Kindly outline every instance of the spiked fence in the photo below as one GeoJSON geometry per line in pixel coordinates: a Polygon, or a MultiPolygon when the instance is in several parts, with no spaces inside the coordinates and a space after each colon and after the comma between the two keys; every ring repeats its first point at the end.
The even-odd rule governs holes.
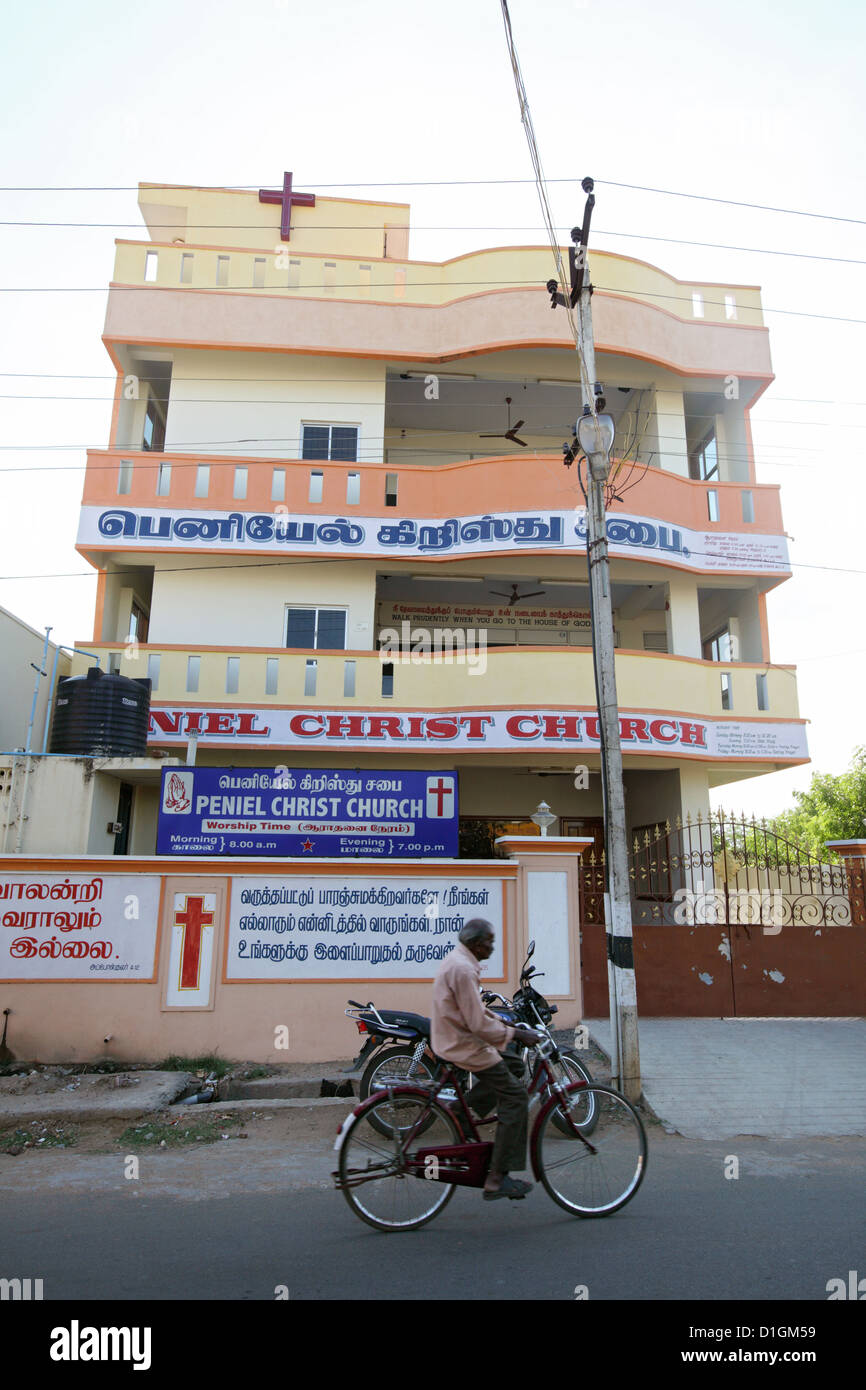
{"type": "MultiPolygon", "coordinates": [[[[748,936],[751,925],[777,930],[785,925],[861,925],[866,923],[866,875],[863,860],[817,859],[803,847],[778,835],[765,821],[720,811],[705,816],[700,813],[642,828],[633,835],[629,864],[634,924],[714,923],[742,926],[748,936]]],[[[598,856],[592,851],[584,862],[582,876],[584,922],[602,922],[606,872],[604,850],[598,856]]]]}

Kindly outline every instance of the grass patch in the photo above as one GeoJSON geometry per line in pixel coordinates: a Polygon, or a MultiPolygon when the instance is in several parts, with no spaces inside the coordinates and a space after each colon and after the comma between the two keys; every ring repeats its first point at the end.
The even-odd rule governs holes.
{"type": "Polygon", "coordinates": [[[0,1151],[5,1152],[15,1151],[28,1147],[35,1149],[66,1148],[73,1146],[77,1140],[77,1131],[64,1126],[48,1124],[36,1124],[32,1128],[0,1129],[0,1151]]]}
{"type": "Polygon", "coordinates": [[[271,1074],[271,1069],[265,1066],[255,1066],[244,1072],[244,1079],[251,1080],[268,1078],[271,1074]]]}
{"type": "Polygon", "coordinates": [[[214,1074],[219,1080],[232,1070],[232,1063],[213,1054],[196,1057],[185,1057],[173,1054],[154,1066],[154,1070],[197,1073],[204,1072],[207,1076],[214,1074]]]}
{"type": "Polygon", "coordinates": [[[175,1147],[202,1142],[215,1142],[242,1123],[242,1118],[237,1112],[200,1118],[184,1115],[168,1121],[160,1119],[127,1128],[115,1141],[129,1150],[138,1147],[159,1147],[164,1143],[166,1147],[175,1147]]]}

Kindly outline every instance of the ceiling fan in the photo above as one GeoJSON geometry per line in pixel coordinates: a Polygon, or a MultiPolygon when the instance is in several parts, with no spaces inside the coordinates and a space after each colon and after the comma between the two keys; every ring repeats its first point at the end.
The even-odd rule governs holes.
{"type": "Polygon", "coordinates": [[[517,433],[525,422],[522,418],[512,427],[510,419],[510,406],[512,402],[512,398],[508,395],[505,399],[507,407],[507,429],[505,433],[487,433],[478,435],[481,438],[504,438],[523,447],[527,447],[527,443],[517,437],[517,433]]]}
{"type": "Polygon", "coordinates": [[[502,591],[496,591],[490,590],[491,594],[506,597],[509,601],[507,606],[514,606],[517,602],[528,598],[542,595],[547,592],[545,590],[533,591],[522,594],[518,594],[519,585],[515,583],[512,587],[510,595],[502,591]]]}

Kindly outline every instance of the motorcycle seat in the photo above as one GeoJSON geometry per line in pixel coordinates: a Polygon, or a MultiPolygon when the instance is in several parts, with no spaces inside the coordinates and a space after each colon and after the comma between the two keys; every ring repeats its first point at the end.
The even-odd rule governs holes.
{"type": "MultiPolygon", "coordinates": [[[[406,1011],[380,1009],[379,1013],[384,1023],[388,1025],[402,1030],[410,1029],[425,1037],[430,1037],[430,1018],[406,1011]]],[[[361,1017],[375,1030],[376,1022],[374,1015],[365,1012],[361,1017]]]]}

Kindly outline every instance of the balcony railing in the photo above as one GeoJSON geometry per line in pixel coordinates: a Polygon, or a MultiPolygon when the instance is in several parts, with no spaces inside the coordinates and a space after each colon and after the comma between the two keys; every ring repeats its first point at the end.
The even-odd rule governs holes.
{"type": "MultiPolygon", "coordinates": [[[[90,642],[82,644],[102,655],[102,666],[128,676],[152,678],[154,704],[343,707],[348,710],[366,707],[422,709],[570,706],[595,709],[595,692],[591,649],[530,647],[444,652],[439,657],[409,654],[385,663],[377,652],[228,647],[206,648],[90,642]]],[[[667,655],[618,650],[616,660],[619,700],[622,710],[669,712],[700,717],[790,720],[799,718],[794,667],[743,663],[726,665],[667,655]]],[[[74,657],[72,674],[83,674],[89,663],[81,656],[74,657]]]]}
{"type": "MultiPolygon", "coordinates": [[[[552,273],[551,250],[540,247],[505,247],[480,250],[442,263],[318,255],[296,252],[288,244],[268,252],[195,245],[166,245],[124,240],[117,243],[114,277],[115,285],[154,285],[160,288],[208,290],[221,294],[256,293],[275,296],[439,305],[470,295],[522,287],[541,289],[552,273]]],[[[593,277],[599,290],[640,300],[687,321],[762,326],[760,294],[756,287],[679,281],[646,262],[596,250],[593,254],[593,277]]]]}
{"type": "MultiPolygon", "coordinates": [[[[132,450],[89,450],[83,505],[185,509],[232,512],[307,515],[430,517],[466,516],[498,511],[561,511],[564,496],[561,454],[544,453],[493,457],[436,466],[320,461],[180,453],[145,454],[132,450]]],[[[778,485],[694,481],[657,468],[649,468],[624,502],[612,502],[611,513],[622,511],[698,530],[744,533],[784,534],[778,485]]]]}

